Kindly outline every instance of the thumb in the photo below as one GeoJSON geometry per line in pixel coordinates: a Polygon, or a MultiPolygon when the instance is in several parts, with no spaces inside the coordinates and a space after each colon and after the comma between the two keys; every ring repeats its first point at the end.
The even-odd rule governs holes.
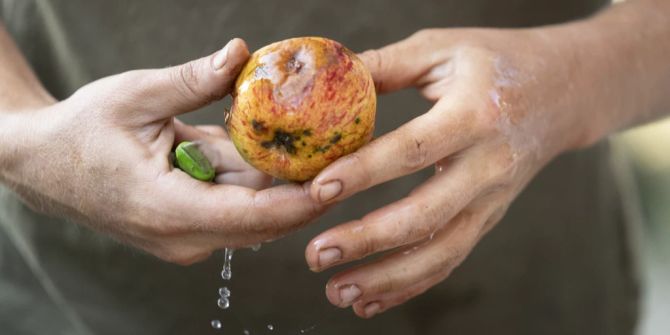
{"type": "Polygon", "coordinates": [[[378,94],[391,92],[408,87],[416,86],[424,75],[434,66],[439,63],[441,59],[440,55],[434,53],[434,45],[432,45],[429,31],[420,31],[405,39],[390,45],[378,49],[368,50],[358,55],[371,73],[378,94]]]}
{"type": "Polygon", "coordinates": [[[141,99],[144,106],[149,106],[152,111],[152,119],[159,119],[165,118],[192,111],[225,97],[231,90],[233,84],[241,69],[249,57],[249,52],[245,42],[241,39],[235,38],[229,42],[219,51],[211,55],[173,67],[153,70],[146,70],[132,85],[135,91],[135,97],[141,99]]]}

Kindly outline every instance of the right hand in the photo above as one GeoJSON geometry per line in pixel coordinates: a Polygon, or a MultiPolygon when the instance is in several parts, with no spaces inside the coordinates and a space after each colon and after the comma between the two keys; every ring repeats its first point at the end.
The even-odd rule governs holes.
{"type": "Polygon", "coordinates": [[[250,55],[243,40],[234,39],[221,52],[172,68],[131,71],[99,80],[83,87],[66,100],[37,109],[12,113],[12,135],[4,137],[13,146],[9,155],[2,157],[0,179],[17,192],[28,205],[41,212],[66,217],[107,233],[126,243],[142,249],[164,260],[180,264],[190,264],[208,257],[213,251],[226,247],[241,247],[277,238],[301,226],[320,213],[321,208],[309,195],[309,186],[290,184],[258,191],[251,188],[265,185],[268,177],[254,171],[243,162],[222,131],[214,133],[174,121],[176,115],[195,110],[228,94],[239,71],[250,55]],[[176,140],[195,138],[207,142],[218,150],[222,159],[216,170],[222,174],[216,180],[228,183],[223,185],[199,182],[172,166],[168,158],[176,140]],[[226,174],[226,164],[236,170],[226,174]]]}

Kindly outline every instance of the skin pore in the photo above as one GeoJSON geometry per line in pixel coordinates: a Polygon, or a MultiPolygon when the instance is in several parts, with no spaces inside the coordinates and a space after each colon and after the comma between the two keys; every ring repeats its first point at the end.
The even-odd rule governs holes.
{"type": "Polygon", "coordinates": [[[0,180],[21,195],[26,203],[40,211],[70,217],[168,261],[186,264],[205,258],[215,249],[255,244],[293,231],[320,214],[324,207],[378,184],[435,165],[435,175],[404,199],[323,232],[306,247],[308,265],[316,272],[389,250],[396,250],[383,258],[346,269],[333,277],[326,288],[327,298],[338,307],[352,307],[357,315],[368,318],[402,303],[444,280],[467,256],[481,238],[502,218],[510,204],[538,171],[560,153],[589,146],[616,130],[660,117],[670,109],[670,21],[670,1],[636,0],[615,6],[592,18],[568,24],[530,29],[425,29],[398,43],[359,55],[373,74],[378,94],[416,87],[434,105],[428,112],[327,167],[311,184],[280,186],[259,191],[270,181],[240,160],[219,126],[193,127],[176,121],[175,116],[199,108],[226,93],[249,53],[241,40],[234,40],[226,49],[202,59],[169,69],[132,71],[91,83],[59,103],[46,93],[7,34],[0,30],[0,180]],[[231,166],[217,165],[217,181],[228,185],[203,184],[170,167],[167,157],[175,141],[200,139],[219,149],[220,157],[230,157],[231,166]],[[118,159],[104,160],[104,152],[118,159]]]}

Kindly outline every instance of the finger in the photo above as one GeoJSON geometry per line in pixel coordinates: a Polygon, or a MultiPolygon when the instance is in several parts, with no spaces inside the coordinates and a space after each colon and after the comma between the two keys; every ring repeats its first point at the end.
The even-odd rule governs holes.
{"type": "Polygon", "coordinates": [[[180,235],[200,233],[207,237],[210,247],[238,247],[275,239],[304,225],[320,214],[324,208],[311,199],[306,186],[295,184],[282,185],[260,191],[238,186],[201,183],[184,174],[173,171],[162,176],[159,184],[162,194],[171,194],[161,204],[166,216],[172,218],[163,228],[172,234],[180,235]]]}
{"type": "Polygon", "coordinates": [[[272,185],[272,177],[256,170],[237,171],[232,171],[224,172],[216,176],[214,181],[218,184],[238,185],[257,190],[265,189],[272,185]]]}
{"type": "Polygon", "coordinates": [[[220,126],[216,125],[197,125],[196,128],[210,135],[223,138],[228,138],[228,135],[224,128],[220,126]]]}
{"type": "Polygon", "coordinates": [[[472,154],[466,158],[455,158],[446,169],[434,176],[412,192],[410,196],[373,212],[361,219],[337,226],[315,237],[308,245],[306,252],[306,260],[313,271],[321,271],[329,267],[359,259],[369,255],[412,243],[427,238],[455,216],[482,191],[483,183],[480,182],[482,170],[478,166],[478,156],[472,154]]]}
{"type": "Polygon", "coordinates": [[[232,40],[221,50],[211,55],[180,65],[162,69],[131,71],[120,75],[121,84],[127,87],[123,89],[132,95],[135,105],[140,105],[149,112],[138,115],[137,110],[129,109],[133,116],[140,117],[146,117],[149,121],[156,120],[192,111],[222,98],[230,92],[233,84],[239,72],[249,56],[249,52],[244,41],[236,38],[232,40]]]}
{"type": "Polygon", "coordinates": [[[382,313],[391,308],[400,305],[421,294],[445,279],[448,275],[448,273],[441,273],[422,279],[422,280],[407,287],[400,291],[395,291],[381,295],[380,297],[377,297],[371,301],[360,300],[353,304],[352,308],[356,315],[363,318],[370,318],[378,314],[382,313]]]}
{"type": "Polygon", "coordinates": [[[227,136],[220,136],[221,133],[226,134],[219,126],[192,126],[184,123],[177,119],[174,120],[175,131],[175,143],[179,143],[183,141],[199,142],[202,144],[201,148],[203,152],[215,168],[217,173],[232,172],[257,171],[247,163],[243,159],[227,136]]]}
{"type": "Polygon", "coordinates": [[[356,193],[392,179],[413,173],[430,165],[442,158],[464,149],[474,142],[479,131],[475,128],[474,115],[465,108],[461,107],[458,99],[442,99],[429,112],[414,119],[396,130],[373,141],[352,154],[339,159],[320,172],[314,180],[311,190],[313,198],[322,202],[328,202],[341,200],[356,193]]]}
{"type": "Polygon", "coordinates": [[[377,261],[359,266],[336,275],[330,280],[326,290],[326,294],[330,302],[339,307],[347,307],[355,303],[361,302],[365,305],[376,302],[382,307],[384,303],[388,303],[392,293],[410,291],[413,285],[421,282],[425,279],[437,277],[446,278],[465,258],[480,237],[480,233],[486,213],[468,210],[464,210],[430,240],[421,246],[394,253],[377,261]]]}
{"type": "Polygon", "coordinates": [[[390,92],[404,88],[417,85],[421,77],[437,64],[444,62],[448,57],[442,53],[436,53],[433,43],[431,43],[429,34],[422,32],[413,35],[401,41],[384,47],[380,49],[366,51],[358,55],[371,73],[374,81],[377,92],[379,94],[390,92]]]}
{"type": "MultiPolygon", "coordinates": [[[[391,308],[400,305],[413,298],[423,293],[430,288],[445,280],[460,262],[458,262],[453,266],[447,266],[441,271],[433,271],[434,274],[426,276],[399,289],[385,291],[376,295],[367,295],[362,297],[352,306],[355,313],[359,316],[365,318],[369,318],[377,314],[382,313],[391,308]]],[[[479,228],[479,235],[470,237],[473,241],[472,246],[464,253],[468,254],[472,248],[490,229],[490,224],[499,221],[501,217],[501,213],[504,213],[506,207],[499,204],[506,203],[509,199],[504,192],[495,192],[480,198],[468,208],[468,212],[473,213],[482,213],[472,217],[472,221],[465,218],[461,224],[476,224],[479,228]]],[[[440,243],[430,240],[421,245],[408,247],[401,250],[401,254],[408,255],[431,243],[440,243]]]]}

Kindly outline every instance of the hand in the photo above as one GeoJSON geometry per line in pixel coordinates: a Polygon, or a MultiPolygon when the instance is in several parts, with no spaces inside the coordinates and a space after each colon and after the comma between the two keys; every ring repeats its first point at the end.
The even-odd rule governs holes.
{"type": "Polygon", "coordinates": [[[39,109],[6,114],[5,121],[14,120],[11,140],[15,148],[10,155],[3,157],[2,179],[22,196],[27,204],[40,211],[74,219],[170,262],[188,264],[205,258],[219,248],[246,246],[276,238],[300,226],[319,213],[320,207],[310,198],[307,188],[300,185],[285,185],[260,191],[254,189],[268,186],[268,177],[256,172],[243,162],[220,127],[212,126],[191,127],[175,120],[174,116],[197,109],[228,94],[234,80],[249,54],[244,41],[235,38],[219,53],[178,66],[164,69],[131,71],[99,80],[83,87],[68,99],[39,109]],[[227,185],[201,182],[174,168],[168,158],[175,143],[182,140],[198,140],[206,145],[218,172],[216,181],[227,185]]]}
{"type": "Polygon", "coordinates": [[[582,83],[573,81],[581,71],[585,71],[573,57],[569,34],[555,28],[531,30],[424,30],[396,44],[360,55],[373,74],[379,94],[416,86],[434,105],[429,111],[392,132],[373,141],[355,153],[340,159],[328,167],[315,178],[311,187],[312,198],[323,203],[338,201],[376,185],[435,165],[434,176],[414,189],[407,197],[366,215],[361,219],[339,225],[315,237],[306,248],[306,259],[311,269],[318,271],[390,250],[395,250],[380,259],[345,270],[331,278],[326,289],[328,300],[340,307],[352,306],[358,316],[369,317],[402,303],[444,280],[465,258],[481,238],[502,218],[510,204],[529,181],[546,163],[563,151],[592,143],[598,137],[589,131],[592,125],[579,117],[588,111],[588,90],[578,91],[582,83]]]}

